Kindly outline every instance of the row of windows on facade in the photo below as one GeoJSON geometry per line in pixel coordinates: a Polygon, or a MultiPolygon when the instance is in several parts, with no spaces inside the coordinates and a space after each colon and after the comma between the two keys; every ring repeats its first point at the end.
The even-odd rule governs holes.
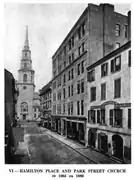
{"type": "Polygon", "coordinates": [[[44,103],[43,106],[44,109],[48,109],[51,108],[51,101],[48,101],[44,103]]]}
{"type": "Polygon", "coordinates": [[[42,101],[50,100],[51,98],[51,94],[53,93],[49,92],[45,94],[42,96],[42,101]]]}
{"type": "MultiPolygon", "coordinates": [[[[84,59],[83,61],[77,64],[77,74],[78,76],[83,73],[84,73],[84,59]]],[[[72,69],[68,71],[68,81],[74,79],[74,68],[72,68],[72,69]]],[[[62,81],[60,80],[62,80],[60,76],[57,81],[57,86],[58,87],[62,85],[62,81]]],[[[66,74],[64,74],[63,77],[63,85],[67,84],[66,83],[66,74]]],[[[55,89],[56,87],[56,81],[54,82],[53,83],[53,89],[55,89]]]]}
{"type": "MultiPolygon", "coordinates": [[[[77,115],[84,115],[84,100],[80,100],[82,101],[77,101],[77,115]]],[[[67,105],[67,111],[68,115],[73,115],[74,111],[74,106],[73,102],[68,102],[67,105]]],[[[58,104],[57,107],[57,114],[66,114],[66,103],[64,103],[62,109],[63,110],[61,113],[61,104],[58,104]]],[[[53,114],[56,114],[56,105],[53,105],[53,114]]]]}
{"type": "MultiPolygon", "coordinates": [[[[78,55],[76,54],[77,52],[76,50],[75,56],[73,52],[69,57],[68,61],[68,65],[69,65],[77,58],[82,55],[85,51],[85,43],[81,43],[83,44],[78,48],[78,55]]],[[[58,65],[58,73],[60,73],[63,69],[67,67],[67,64],[65,60],[64,61],[63,67],[61,63],[59,64],[58,65]]],[[[53,75],[54,73],[54,78],[56,75],[56,71],[57,71],[55,68],[53,75]]]]}
{"type": "MultiPolygon", "coordinates": [[[[120,98],[121,96],[121,78],[114,80],[114,98],[120,98]]],[[[106,100],[106,83],[102,83],[101,86],[101,100],[106,100]]],[[[96,87],[91,87],[90,90],[90,101],[96,101],[96,87]]]]}
{"type": "MultiPolygon", "coordinates": [[[[116,109],[111,109],[109,110],[108,121],[110,122],[106,122],[106,111],[105,109],[89,110],[88,113],[88,122],[92,124],[108,125],[109,124],[111,126],[118,127],[122,128],[123,126],[123,109],[119,109],[120,108],[116,109]]],[[[127,121],[128,119],[127,123],[128,121],[128,127],[130,130],[131,126],[131,110],[129,107],[128,112],[128,117],[127,121]]]]}
{"type": "MultiPolygon", "coordinates": [[[[77,94],[84,93],[84,79],[80,80],[77,82],[77,94]]],[[[74,95],[74,87],[75,86],[71,85],[69,86],[68,87],[68,97],[70,97],[74,95]]],[[[62,98],[62,94],[60,89],[57,93],[57,100],[61,100],[62,98]]],[[[67,89],[63,88],[63,98],[64,100],[67,96],[66,95],[66,90],[67,89]]],[[[56,93],[53,93],[53,101],[56,101],[56,93]]]]}
{"type": "MultiPolygon", "coordinates": [[[[69,51],[73,48],[77,41],[81,39],[85,34],[85,23],[84,21],[78,30],[77,34],[76,32],[77,35],[72,36],[68,42],[68,49],[69,51]]],[[[63,57],[67,55],[67,46],[64,46],[63,51],[62,49],[62,53],[61,51],[57,56],[58,63],[60,60],[61,62],[62,56],[63,53],[63,57]]],[[[54,59],[53,64],[53,68],[56,68],[56,59],[54,59]]]]}
{"type": "MultiPolygon", "coordinates": [[[[85,35],[85,21],[80,28],[78,30],[78,40],[85,35]]],[[[75,42],[76,37],[75,39],[74,36],[69,40],[68,45],[69,48],[67,49],[71,50],[72,48],[73,46],[74,48],[75,42]]],[[[116,24],[116,36],[120,36],[121,34],[121,26],[120,24],[116,24]]],[[[128,26],[126,25],[124,25],[124,35],[127,39],[128,35],[128,26]]],[[[63,55],[66,56],[67,52],[66,45],[63,49],[63,55]]],[[[60,53],[57,57],[57,58],[59,62],[62,58],[61,59],[62,53],[60,53]]],[[[81,51],[80,48],[84,49],[82,48],[84,48],[84,44],[83,43],[83,47],[79,47],[78,53],[80,56],[81,52],[80,54],[81,51]]],[[[56,58],[53,62],[53,68],[56,68],[56,58]]]]}
{"type": "MultiPolygon", "coordinates": [[[[116,24],[116,36],[120,36],[121,34],[121,25],[120,24],[116,24]]],[[[123,33],[124,31],[124,35],[127,39],[128,35],[128,25],[124,25],[124,29],[123,33]]]]}
{"type": "MultiPolygon", "coordinates": [[[[121,70],[121,55],[120,55],[115,58],[111,60],[111,73],[114,73],[121,70]]],[[[108,74],[108,65],[109,65],[107,61],[106,63],[102,64],[101,67],[101,77],[107,76],[108,74]]],[[[89,82],[95,81],[95,69],[94,69],[90,71],[89,71],[87,75],[88,76],[87,78],[89,82]]],[[[129,50],[128,53],[128,66],[131,67],[131,50],[129,50]]]]}

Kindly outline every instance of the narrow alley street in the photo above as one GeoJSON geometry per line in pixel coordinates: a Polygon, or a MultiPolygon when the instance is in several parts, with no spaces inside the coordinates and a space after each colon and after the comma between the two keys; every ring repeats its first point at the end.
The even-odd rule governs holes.
{"type": "MultiPolygon", "coordinates": [[[[93,150],[90,150],[82,145],[77,143],[47,129],[40,127],[38,127],[36,123],[32,122],[27,123],[26,121],[25,123],[21,124],[21,126],[20,130],[18,130],[21,135],[21,136],[18,141],[19,141],[19,145],[15,154],[13,164],[101,164],[99,163],[106,164],[114,164],[118,163],[110,159],[106,156],[99,153],[93,150]]],[[[19,137],[17,132],[17,138],[19,137]]]]}

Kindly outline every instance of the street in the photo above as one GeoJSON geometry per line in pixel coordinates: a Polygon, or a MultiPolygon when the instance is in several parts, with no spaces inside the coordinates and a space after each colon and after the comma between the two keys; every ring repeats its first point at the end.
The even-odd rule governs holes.
{"type": "Polygon", "coordinates": [[[116,161],[101,153],[88,148],[86,148],[82,145],[76,142],[49,130],[45,128],[37,126],[38,125],[34,122],[26,122],[21,124],[21,128],[17,129],[17,134],[16,138],[18,138],[18,144],[19,144],[13,159],[13,164],[116,164],[121,163],[116,161]]]}
{"type": "Polygon", "coordinates": [[[20,163],[23,164],[27,163],[30,164],[92,164],[93,162],[86,158],[81,155],[75,151],[71,148],[62,143],[54,138],[47,134],[47,130],[41,131],[40,127],[39,127],[34,123],[27,123],[21,126],[24,128],[24,142],[21,142],[19,148],[18,153],[23,152],[24,152],[24,154],[21,158],[21,159],[20,163]],[[27,154],[28,152],[29,160],[28,162],[28,159],[27,154]]]}

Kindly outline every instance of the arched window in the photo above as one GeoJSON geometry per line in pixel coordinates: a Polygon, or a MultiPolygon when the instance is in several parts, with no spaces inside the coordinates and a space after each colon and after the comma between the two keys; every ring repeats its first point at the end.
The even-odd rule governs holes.
{"type": "Polygon", "coordinates": [[[24,74],[23,77],[23,81],[26,82],[27,82],[27,74],[24,74]]]}
{"type": "Polygon", "coordinates": [[[24,103],[21,103],[21,112],[28,112],[28,104],[26,102],[22,102],[24,103]]]}

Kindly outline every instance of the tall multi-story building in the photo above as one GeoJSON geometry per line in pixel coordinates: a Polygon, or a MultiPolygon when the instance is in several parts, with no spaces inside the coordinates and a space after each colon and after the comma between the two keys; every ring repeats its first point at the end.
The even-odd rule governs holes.
{"type": "Polygon", "coordinates": [[[52,93],[52,116],[55,123],[55,130],[61,134],[70,137],[72,137],[85,144],[85,136],[88,113],[87,107],[88,105],[87,98],[88,100],[87,74],[86,67],[91,65],[117,48],[118,48],[127,42],[130,38],[130,13],[128,13],[128,17],[124,15],[118,13],[114,11],[114,6],[110,4],[99,4],[101,5],[88,4],[88,6],[78,20],[55,53],[52,58],[53,68],[52,93]]]}
{"type": "Polygon", "coordinates": [[[51,81],[43,87],[40,91],[41,103],[41,107],[42,111],[41,115],[41,119],[44,127],[51,128],[52,126],[51,115],[52,99],[52,81],[51,81]]]}
{"type": "Polygon", "coordinates": [[[87,82],[88,88],[88,94],[89,94],[87,102],[88,102],[88,110],[87,133],[87,145],[91,147],[95,148],[109,155],[123,160],[129,163],[131,159],[131,43],[130,41],[125,44],[116,50],[110,53],[106,56],[102,58],[95,63],[88,67],[87,66],[88,84],[87,82]]]}
{"type": "Polygon", "coordinates": [[[20,69],[18,71],[19,77],[17,82],[16,83],[17,87],[19,90],[19,94],[17,102],[17,116],[18,116],[20,120],[33,120],[34,118],[33,111],[33,107],[34,99],[36,95],[34,91],[35,91],[34,76],[35,72],[32,68],[31,52],[29,47],[28,32],[28,26],[26,29],[26,37],[24,47],[22,51],[22,56],[20,65],[20,69]]]}

